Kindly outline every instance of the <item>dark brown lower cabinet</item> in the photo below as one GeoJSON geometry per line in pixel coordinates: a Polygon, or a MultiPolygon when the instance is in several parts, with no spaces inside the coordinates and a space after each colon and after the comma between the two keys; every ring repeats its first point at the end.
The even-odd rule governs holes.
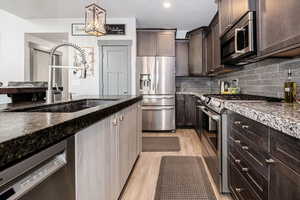
{"type": "Polygon", "coordinates": [[[196,117],[197,111],[196,105],[198,98],[193,95],[185,94],[177,94],[176,97],[176,126],[179,127],[193,127],[193,129],[196,125],[197,115],[196,117]]]}
{"type": "Polygon", "coordinates": [[[230,161],[230,172],[229,176],[231,177],[230,181],[230,185],[229,188],[232,193],[232,195],[235,199],[240,200],[260,200],[260,199],[248,184],[248,183],[244,178],[235,165],[234,162],[230,161]]]}
{"type": "Polygon", "coordinates": [[[270,189],[270,200],[300,200],[300,174],[297,173],[293,170],[285,165],[280,161],[276,159],[275,158],[275,163],[270,166],[270,181],[269,185],[270,189]]]}
{"type": "Polygon", "coordinates": [[[271,130],[270,133],[271,142],[270,149],[272,158],[274,161],[270,166],[270,181],[269,185],[270,191],[270,200],[300,200],[300,142],[299,140],[283,134],[275,130],[271,130]]]}
{"type": "Polygon", "coordinates": [[[195,96],[191,95],[185,95],[185,108],[186,122],[186,126],[190,127],[194,127],[196,122],[196,100],[195,96]]]}
{"type": "Polygon", "coordinates": [[[300,140],[292,137],[244,117],[235,113],[231,113],[229,123],[229,137],[228,141],[229,153],[229,187],[233,197],[237,200],[300,200],[300,140]]]}
{"type": "Polygon", "coordinates": [[[185,95],[181,94],[176,94],[176,126],[179,127],[184,127],[185,125],[186,118],[185,117],[185,95]]]}

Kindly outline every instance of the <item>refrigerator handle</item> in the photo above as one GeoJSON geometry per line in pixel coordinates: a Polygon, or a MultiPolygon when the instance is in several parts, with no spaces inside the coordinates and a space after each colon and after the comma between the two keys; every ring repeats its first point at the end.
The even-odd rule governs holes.
{"type": "Polygon", "coordinates": [[[157,69],[161,66],[160,65],[159,59],[156,58],[156,64],[155,68],[156,72],[156,88],[155,86],[156,93],[158,91],[159,79],[159,72],[158,74],[159,69],[157,69]]]}

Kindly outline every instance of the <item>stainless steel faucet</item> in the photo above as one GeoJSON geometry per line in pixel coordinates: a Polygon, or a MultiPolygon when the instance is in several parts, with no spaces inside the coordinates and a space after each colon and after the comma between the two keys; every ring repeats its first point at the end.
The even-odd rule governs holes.
{"type": "Polygon", "coordinates": [[[86,78],[86,68],[87,70],[86,63],[87,65],[86,56],[84,50],[77,45],[76,44],[68,43],[63,43],[59,45],[58,45],[51,50],[50,55],[49,73],[48,84],[48,88],[46,98],[46,103],[49,104],[54,102],[54,97],[53,92],[54,94],[53,87],[53,70],[56,69],[79,69],[83,70],[83,78],[86,78]],[[65,46],[67,46],[72,47],[80,52],[80,54],[82,58],[81,62],[83,65],[83,67],[69,66],[55,66],[54,63],[54,55],[57,50],[58,49],[65,46]]]}

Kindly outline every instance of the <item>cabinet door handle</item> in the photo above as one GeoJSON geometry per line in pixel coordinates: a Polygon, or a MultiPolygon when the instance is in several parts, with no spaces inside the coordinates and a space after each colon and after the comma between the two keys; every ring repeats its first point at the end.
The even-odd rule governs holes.
{"type": "Polygon", "coordinates": [[[235,140],[233,141],[237,144],[240,144],[242,142],[239,140],[235,140]]]}
{"type": "Polygon", "coordinates": [[[270,158],[271,159],[267,159],[264,161],[268,164],[272,164],[276,162],[274,160],[270,158]]]}
{"type": "Polygon", "coordinates": [[[248,172],[249,170],[249,168],[245,167],[243,167],[242,170],[244,172],[248,172]]]}
{"type": "Polygon", "coordinates": [[[112,122],[113,126],[117,126],[118,124],[117,119],[116,118],[112,120],[112,122]]]}
{"type": "Polygon", "coordinates": [[[248,150],[250,148],[247,146],[242,146],[241,148],[244,150],[248,150]]]}
{"type": "Polygon", "coordinates": [[[122,114],[119,118],[119,121],[123,121],[124,120],[124,116],[122,114]]]}
{"type": "Polygon", "coordinates": [[[247,125],[243,125],[242,128],[245,129],[249,129],[249,126],[247,125]]]}
{"type": "Polygon", "coordinates": [[[241,121],[235,121],[234,124],[236,125],[240,125],[241,123],[241,121]]]}
{"type": "Polygon", "coordinates": [[[242,161],[237,159],[234,161],[234,162],[238,164],[242,161]]]}
{"type": "Polygon", "coordinates": [[[235,188],[235,191],[240,193],[241,192],[245,189],[241,188],[235,188]]]}

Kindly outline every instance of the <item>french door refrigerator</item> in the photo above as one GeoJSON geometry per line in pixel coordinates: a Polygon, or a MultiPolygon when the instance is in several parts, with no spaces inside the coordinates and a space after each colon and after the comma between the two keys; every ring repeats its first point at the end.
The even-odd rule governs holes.
{"type": "Polygon", "coordinates": [[[175,83],[175,57],[137,57],[137,66],[140,73],[140,91],[143,96],[142,111],[143,122],[142,126],[144,131],[175,131],[175,94],[176,90],[175,83]]]}

